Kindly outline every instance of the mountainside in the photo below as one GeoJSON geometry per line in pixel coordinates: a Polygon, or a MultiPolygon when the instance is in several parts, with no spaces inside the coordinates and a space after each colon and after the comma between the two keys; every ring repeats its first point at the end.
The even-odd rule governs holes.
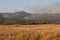
{"type": "Polygon", "coordinates": [[[0,13],[0,21],[1,23],[3,19],[3,23],[19,23],[17,24],[22,23],[45,23],[43,22],[48,23],[60,23],[60,13],[56,14],[58,13],[54,14],[50,14],[46,13],[47,14],[43,13],[45,14],[32,14],[22,11],[18,12],[10,13],[0,13]]]}
{"type": "Polygon", "coordinates": [[[30,16],[32,14],[22,11],[18,12],[17,12],[12,15],[14,17],[12,18],[18,19],[22,19],[27,16],[30,16]]]}
{"type": "Polygon", "coordinates": [[[25,16],[30,15],[32,15],[23,11],[19,11],[21,12],[9,13],[0,13],[3,17],[8,18],[17,19],[21,18],[19,19],[23,19],[25,16]]]}
{"type": "MultiPolygon", "coordinates": [[[[22,23],[22,20],[24,20],[24,17],[29,16],[32,14],[22,11],[18,12],[12,13],[0,13],[0,18],[3,18],[1,17],[5,18],[5,20],[3,19],[4,21],[4,23],[9,22],[7,23],[11,22],[18,23],[22,23]]],[[[0,19],[1,21],[2,19],[0,19]]]]}
{"type": "Polygon", "coordinates": [[[46,18],[52,20],[59,20],[60,18],[60,14],[32,14],[32,15],[26,18],[27,19],[35,20],[44,19],[46,18]]]}

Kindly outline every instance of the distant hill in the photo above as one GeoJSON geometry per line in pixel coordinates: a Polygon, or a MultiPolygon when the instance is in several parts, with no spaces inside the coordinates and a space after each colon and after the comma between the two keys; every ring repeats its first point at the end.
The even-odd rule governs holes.
{"type": "Polygon", "coordinates": [[[40,22],[51,23],[60,23],[60,13],[58,14],[50,14],[46,13],[48,14],[33,14],[29,17],[27,17],[25,18],[35,22],[40,22]]]}
{"type": "Polygon", "coordinates": [[[54,14],[50,14],[46,13],[42,14],[33,14],[22,11],[18,11],[20,12],[8,13],[0,13],[0,22],[5,23],[14,23],[18,24],[16,23],[20,24],[23,23],[21,24],[26,23],[45,23],[43,22],[48,23],[60,23],[60,13],[56,14],[58,13],[54,14]],[[2,22],[2,20],[3,20],[3,21],[2,22]]]}
{"type": "MultiPolygon", "coordinates": [[[[3,18],[7,18],[3,21],[5,22],[10,21],[10,22],[14,21],[14,23],[18,23],[19,21],[19,23],[23,20],[25,20],[23,19],[27,16],[30,16],[32,14],[22,11],[18,11],[20,12],[8,13],[0,13],[0,18],[5,17],[3,18]]],[[[2,20],[1,18],[0,20],[2,20]]]]}
{"type": "Polygon", "coordinates": [[[14,19],[22,19],[27,16],[30,16],[32,14],[22,11],[18,12],[16,12],[12,15],[14,19]]]}

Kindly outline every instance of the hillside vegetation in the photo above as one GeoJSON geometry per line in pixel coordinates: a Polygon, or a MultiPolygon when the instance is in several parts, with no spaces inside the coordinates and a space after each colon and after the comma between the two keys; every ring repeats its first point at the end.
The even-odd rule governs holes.
{"type": "Polygon", "coordinates": [[[28,13],[23,11],[18,11],[20,12],[8,13],[0,13],[0,24],[60,24],[60,13],[48,14],[50,13],[37,14],[28,13]]]}

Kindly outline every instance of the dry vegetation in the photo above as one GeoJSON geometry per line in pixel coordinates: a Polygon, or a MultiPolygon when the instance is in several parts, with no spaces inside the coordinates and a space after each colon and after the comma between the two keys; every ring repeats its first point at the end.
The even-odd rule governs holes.
{"type": "Polygon", "coordinates": [[[0,40],[60,40],[60,24],[42,24],[40,25],[0,25],[0,40]]]}

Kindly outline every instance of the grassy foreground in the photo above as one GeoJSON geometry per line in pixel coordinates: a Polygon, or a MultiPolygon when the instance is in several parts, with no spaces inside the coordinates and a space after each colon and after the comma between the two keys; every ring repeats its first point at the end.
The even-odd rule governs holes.
{"type": "Polygon", "coordinates": [[[60,24],[43,24],[41,25],[0,25],[0,40],[60,40],[60,24]]]}

